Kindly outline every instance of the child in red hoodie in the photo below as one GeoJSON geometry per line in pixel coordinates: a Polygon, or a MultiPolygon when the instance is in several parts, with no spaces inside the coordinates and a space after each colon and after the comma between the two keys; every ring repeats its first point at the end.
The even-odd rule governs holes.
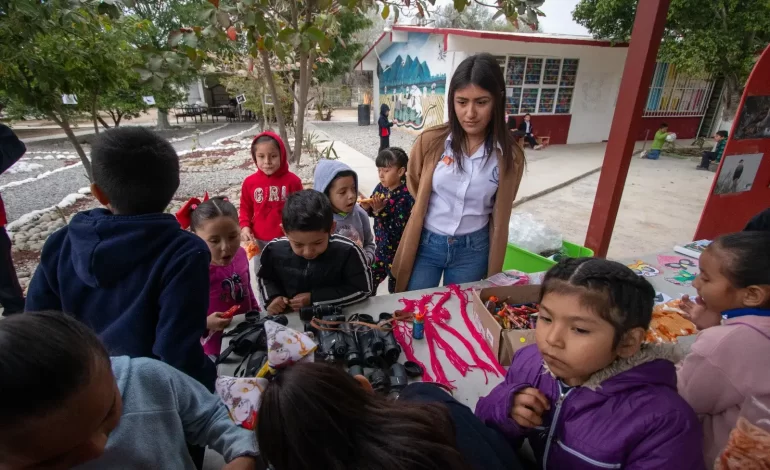
{"type": "Polygon", "coordinates": [[[251,148],[251,155],[258,169],[255,173],[246,178],[243,183],[239,216],[242,241],[256,241],[261,250],[269,241],[283,236],[281,228],[282,212],[287,196],[303,189],[301,179],[289,171],[286,148],[280,137],[272,132],[263,132],[254,138],[251,148]]]}

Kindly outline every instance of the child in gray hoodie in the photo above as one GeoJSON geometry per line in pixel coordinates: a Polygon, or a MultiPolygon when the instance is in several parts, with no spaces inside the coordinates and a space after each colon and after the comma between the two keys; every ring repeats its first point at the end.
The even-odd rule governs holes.
{"type": "Polygon", "coordinates": [[[334,220],[336,224],[335,233],[347,237],[359,245],[363,250],[367,259],[367,263],[371,266],[374,262],[376,246],[372,229],[367,212],[356,203],[359,195],[357,174],[346,164],[332,160],[320,160],[316,168],[314,176],[314,190],[324,193],[329,199],[334,211],[334,220]]]}

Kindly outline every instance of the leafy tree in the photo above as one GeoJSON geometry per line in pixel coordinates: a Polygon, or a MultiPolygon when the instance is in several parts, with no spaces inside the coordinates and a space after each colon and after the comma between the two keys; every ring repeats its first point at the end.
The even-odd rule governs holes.
{"type": "Polygon", "coordinates": [[[62,95],[75,94],[78,98],[80,107],[90,106],[91,112],[98,106],[96,96],[123,85],[125,73],[121,68],[127,56],[135,53],[128,41],[129,35],[141,25],[128,17],[123,21],[116,20],[121,12],[113,2],[90,0],[51,0],[44,2],[33,0],[0,0],[0,91],[19,109],[29,109],[57,123],[63,130],[79,155],[89,178],[91,174],[90,163],[71,129],[71,120],[79,111],[78,107],[64,104],[62,95]]]}
{"type": "Polygon", "coordinates": [[[328,83],[350,71],[353,65],[364,49],[364,44],[357,41],[355,34],[369,27],[374,23],[361,12],[342,10],[338,16],[339,28],[324,62],[318,64],[313,77],[320,83],[328,83]]]}
{"type": "MultiPolygon", "coordinates": [[[[766,0],[671,0],[663,40],[659,54],[661,60],[672,63],[683,71],[693,74],[706,73],[725,78],[726,91],[723,95],[724,117],[729,120],[735,115],[744,84],[757,57],[770,42],[770,2],[766,0]]],[[[637,0],[581,0],[573,13],[574,20],[584,26],[596,37],[625,42],[630,40],[637,0]]]]}
{"type": "Polygon", "coordinates": [[[537,31],[538,26],[516,21],[513,23],[500,18],[495,18],[495,11],[491,8],[477,3],[473,3],[462,11],[457,11],[453,5],[443,5],[430,14],[430,19],[427,23],[430,25],[441,28],[454,28],[487,31],[514,32],[530,32],[537,31]]]}

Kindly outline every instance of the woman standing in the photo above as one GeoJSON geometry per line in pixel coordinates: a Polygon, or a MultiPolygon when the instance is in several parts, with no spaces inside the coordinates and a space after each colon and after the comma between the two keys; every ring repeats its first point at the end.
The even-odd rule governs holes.
{"type": "Polygon", "coordinates": [[[510,214],[522,175],[525,161],[523,152],[506,127],[504,109],[505,91],[503,74],[495,58],[487,53],[466,58],[457,68],[450,82],[448,101],[449,105],[449,120],[445,124],[423,132],[416,141],[411,151],[406,177],[409,191],[415,198],[415,204],[399,245],[392,268],[397,292],[437,287],[443,275],[444,284],[476,281],[501,270],[506,249],[510,214]]]}

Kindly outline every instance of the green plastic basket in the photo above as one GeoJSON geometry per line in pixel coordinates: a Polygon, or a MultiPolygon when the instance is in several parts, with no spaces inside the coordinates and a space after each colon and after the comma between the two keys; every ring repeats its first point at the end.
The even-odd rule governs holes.
{"type": "MultiPolygon", "coordinates": [[[[503,265],[503,271],[516,270],[526,273],[536,273],[546,271],[551,267],[556,264],[556,262],[531,252],[509,243],[506,250],[506,254],[503,265]]],[[[563,244],[563,251],[567,256],[572,258],[585,257],[593,257],[594,253],[591,249],[564,241],[563,244]]]]}

